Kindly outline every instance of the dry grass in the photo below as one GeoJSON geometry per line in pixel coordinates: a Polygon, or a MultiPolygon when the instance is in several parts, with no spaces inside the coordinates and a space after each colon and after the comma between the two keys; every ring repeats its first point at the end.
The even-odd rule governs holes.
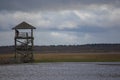
{"type": "Polygon", "coordinates": [[[120,54],[113,54],[115,53],[110,54],[96,53],[98,54],[94,53],[86,53],[88,54],[82,53],[72,53],[68,54],[64,53],[56,54],[57,53],[52,53],[50,54],[35,54],[34,57],[36,62],[109,62],[120,61],[120,54]]]}
{"type": "MultiPolygon", "coordinates": [[[[34,58],[35,62],[120,62],[120,53],[112,53],[108,54],[110,53],[104,53],[106,54],[102,53],[53,53],[45,54],[47,53],[43,54],[39,54],[41,53],[37,54],[37,52],[35,55],[34,53],[34,58]]],[[[14,62],[12,62],[14,59],[14,54],[0,54],[0,64],[10,64],[14,62]]]]}
{"type": "Polygon", "coordinates": [[[0,64],[9,64],[13,63],[14,55],[15,54],[0,54],[0,64]]]}

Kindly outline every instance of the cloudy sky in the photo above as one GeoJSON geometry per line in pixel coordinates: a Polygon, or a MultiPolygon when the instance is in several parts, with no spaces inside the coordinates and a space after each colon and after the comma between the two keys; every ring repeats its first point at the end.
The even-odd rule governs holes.
{"type": "Polygon", "coordinates": [[[83,44],[102,43],[120,43],[120,0],[0,0],[0,46],[7,45],[13,45],[14,43],[14,32],[11,28],[24,21],[25,21],[34,26],[37,28],[34,32],[35,40],[35,45],[64,45],[83,44]]]}

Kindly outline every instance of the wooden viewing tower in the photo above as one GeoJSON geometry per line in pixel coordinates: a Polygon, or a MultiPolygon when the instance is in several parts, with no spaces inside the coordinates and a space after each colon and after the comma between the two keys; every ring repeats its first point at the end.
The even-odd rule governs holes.
{"type": "Polygon", "coordinates": [[[15,47],[15,58],[17,62],[29,62],[33,61],[33,55],[34,41],[33,33],[33,29],[37,29],[36,28],[29,24],[25,22],[23,22],[21,23],[11,29],[15,30],[15,35],[14,39],[15,47]]]}

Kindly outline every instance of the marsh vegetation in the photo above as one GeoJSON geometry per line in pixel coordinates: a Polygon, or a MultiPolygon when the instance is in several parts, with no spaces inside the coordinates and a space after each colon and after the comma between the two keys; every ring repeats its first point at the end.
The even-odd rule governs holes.
{"type": "MultiPolygon", "coordinates": [[[[34,56],[34,62],[120,62],[120,54],[118,53],[45,53],[41,54],[39,53],[35,53],[34,56]]],[[[0,54],[0,64],[9,64],[14,63],[14,54],[0,54]]]]}

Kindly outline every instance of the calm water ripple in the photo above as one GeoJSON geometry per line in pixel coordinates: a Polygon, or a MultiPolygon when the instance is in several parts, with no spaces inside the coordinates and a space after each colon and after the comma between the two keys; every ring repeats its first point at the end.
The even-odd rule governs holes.
{"type": "Polygon", "coordinates": [[[0,66],[0,80],[120,80],[120,62],[113,62],[115,63],[109,62],[85,62],[87,63],[81,62],[60,62],[58,63],[39,63],[27,64],[11,65],[4,65],[0,66]]]}

